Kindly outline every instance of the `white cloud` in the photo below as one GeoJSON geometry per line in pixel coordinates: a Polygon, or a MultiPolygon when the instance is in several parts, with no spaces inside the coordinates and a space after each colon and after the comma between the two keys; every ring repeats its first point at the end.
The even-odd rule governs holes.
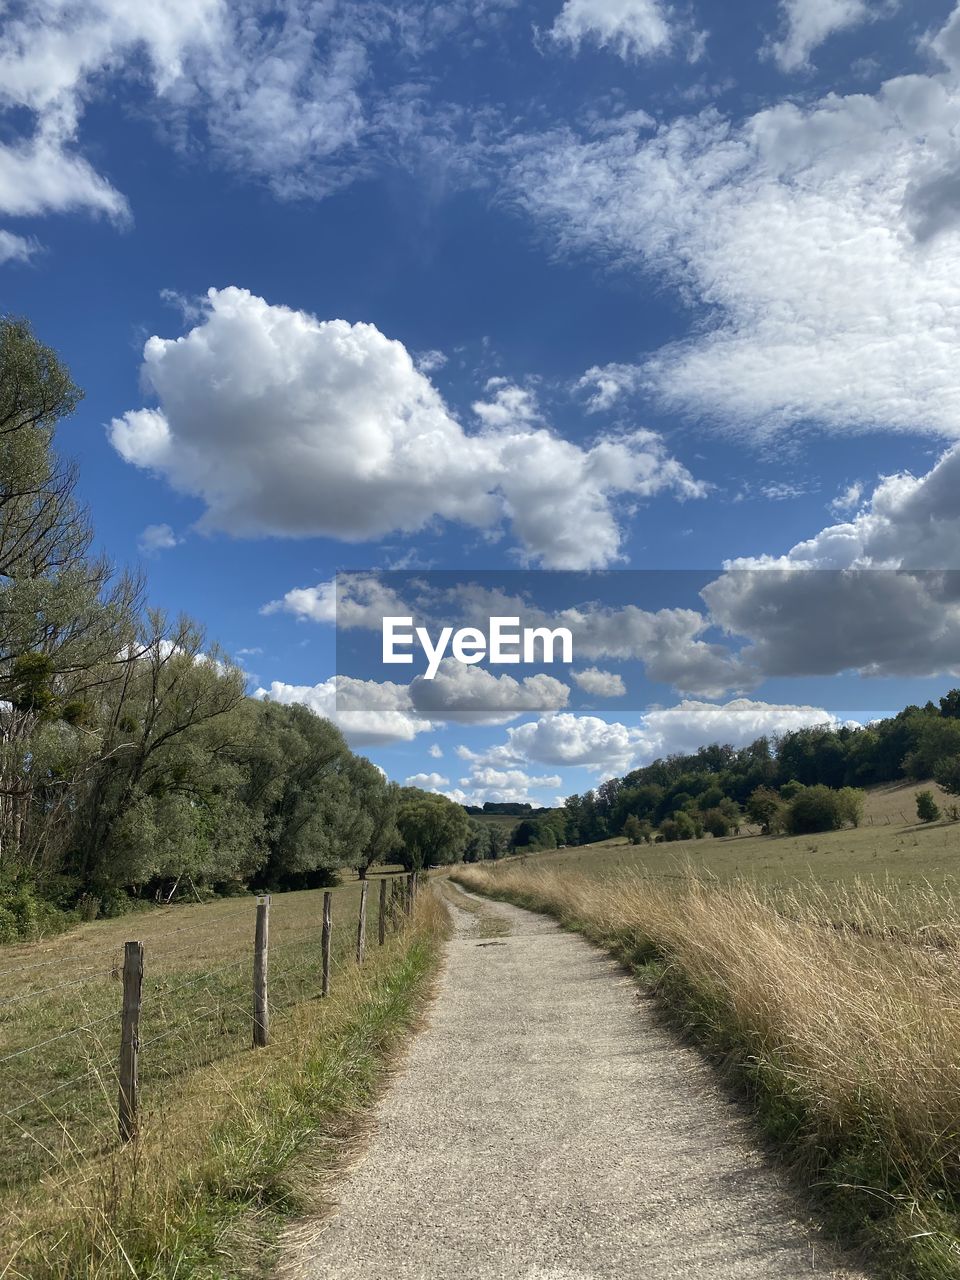
{"type": "Polygon", "coordinates": [[[430,731],[433,726],[415,713],[411,703],[408,687],[392,683],[358,680],[343,676],[337,676],[312,686],[297,686],[274,680],[268,688],[258,688],[253,696],[285,704],[300,704],[338,725],[351,747],[411,741],[418,733],[430,731]]]}
{"type": "Polygon", "coordinates": [[[626,695],[626,687],[622,677],[618,674],[601,670],[595,667],[591,667],[578,672],[571,673],[573,679],[582,689],[591,694],[604,697],[620,697],[626,695]]]}
{"type": "Polygon", "coordinates": [[[856,481],[845,487],[829,504],[829,509],[836,515],[855,510],[860,504],[864,490],[863,483],[856,481]]]}
{"type": "Polygon", "coordinates": [[[785,71],[795,71],[809,66],[809,55],[835,32],[856,26],[876,15],[865,0],[781,0],[780,8],[784,18],[785,35],[771,46],[771,51],[778,65],[785,71]]]}
{"type": "Polygon", "coordinates": [[[162,523],[145,526],[138,539],[138,547],[144,554],[155,554],[163,550],[173,548],[180,541],[169,524],[162,523]]]}
{"type": "Polygon", "coordinates": [[[428,753],[432,758],[437,759],[442,758],[444,753],[438,743],[432,743],[428,750],[428,753]]]}
{"type": "Polygon", "coordinates": [[[550,35],[557,41],[568,43],[576,50],[585,40],[610,49],[626,60],[648,56],[666,51],[671,43],[671,31],[666,11],[658,0],[566,0],[550,31],[550,35]]]}
{"type": "Polygon", "coordinates": [[[771,735],[809,725],[838,723],[825,709],[809,706],[781,705],[743,699],[718,704],[686,700],[674,706],[649,710],[634,727],[593,717],[564,713],[547,717],[509,729],[504,742],[480,753],[468,753],[474,773],[485,767],[504,768],[531,762],[562,767],[582,767],[606,776],[621,774],[659,757],[680,752],[691,752],[710,743],[727,743],[742,747],[762,735],[771,735]]]}
{"type": "Polygon", "coordinates": [[[289,612],[300,620],[310,620],[315,622],[332,623],[336,621],[336,596],[335,581],[331,580],[311,587],[290,589],[282,598],[271,601],[261,607],[260,613],[267,616],[280,612],[289,612]]]}
{"type": "Polygon", "coordinates": [[[499,769],[487,766],[476,766],[469,775],[460,779],[461,788],[469,788],[468,792],[458,789],[458,796],[465,797],[458,802],[481,805],[487,801],[514,803],[538,803],[530,794],[531,790],[554,789],[563,783],[559,775],[532,775],[519,768],[499,769]]]}
{"type": "Polygon", "coordinates": [[[442,661],[434,680],[416,677],[410,685],[411,702],[418,713],[426,718],[476,724],[503,724],[526,712],[555,710],[565,705],[569,698],[569,688],[562,682],[548,675],[540,673],[517,680],[508,675],[496,676],[481,666],[465,665],[450,657],[442,661]]]}
{"type": "Polygon", "coordinates": [[[416,59],[469,27],[477,39],[514,1],[439,6],[420,0],[395,7],[344,0],[285,0],[272,6],[261,0],[72,0],[32,0],[6,15],[0,35],[0,111],[8,111],[7,142],[0,146],[0,210],[19,215],[82,209],[119,220],[129,216],[126,198],[81,155],[83,115],[89,101],[116,91],[118,80],[136,80],[165,138],[181,149],[199,148],[248,179],[264,181],[281,197],[321,196],[383,163],[467,165],[467,158],[455,156],[450,108],[428,114],[416,59]]]}
{"type": "Polygon", "coordinates": [[[436,772],[427,773],[422,772],[406,777],[404,785],[426,789],[436,790],[437,788],[450,786],[450,779],[436,772]]]}
{"type": "Polygon", "coordinates": [[[556,568],[604,567],[620,555],[621,534],[612,502],[620,494],[649,498],[665,491],[692,498],[706,491],[666,450],[658,435],[642,430],[602,437],[586,449],[531,423],[525,406],[505,406],[497,422],[472,435],[464,431],[400,342],[388,339],[370,324],[318,320],[306,313],[271,305],[242,289],[209,290],[206,318],[179,341],[152,337],[145,345],[143,378],[160,399],[160,409],[137,409],[110,423],[110,441],[125,460],[166,477],[177,490],[201,497],[207,506],[199,527],[244,536],[333,536],[352,542],[373,539],[394,531],[415,532],[436,516],[493,531],[504,518],[510,522],[526,558],[556,568]]]}
{"type": "Polygon", "coordinates": [[[883,478],[855,516],[795,545],[785,555],[742,558],[727,563],[728,571],[701,593],[715,620],[729,631],[751,639],[743,660],[766,674],[831,674],[852,669],[867,675],[927,675],[960,673],[960,588],[955,567],[960,564],[960,446],[947,451],[926,475],[895,474],[883,478]]]}
{"type": "Polygon", "coordinates": [[[17,262],[26,263],[40,250],[40,246],[35,239],[18,235],[5,230],[0,229],[0,265],[10,262],[17,262]]]}
{"type": "Polygon", "coordinates": [[[689,338],[667,346],[634,367],[593,368],[585,377],[599,408],[635,384],[667,406],[761,437],[806,422],[834,431],[894,430],[960,437],[960,176],[955,143],[960,124],[960,32],[956,17],[930,47],[949,69],[891,79],[874,94],[830,95],[808,105],[785,100],[737,123],[712,109],[663,124],[652,133],[634,125],[580,135],[567,129],[515,141],[510,194],[545,226],[564,251],[598,253],[623,268],[663,277],[701,312],[689,338]]]}

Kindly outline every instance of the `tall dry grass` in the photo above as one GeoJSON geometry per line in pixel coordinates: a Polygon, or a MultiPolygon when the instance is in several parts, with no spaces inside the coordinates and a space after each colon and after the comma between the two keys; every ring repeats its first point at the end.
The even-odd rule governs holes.
{"type": "Polygon", "coordinates": [[[466,887],[548,912],[634,965],[656,961],[655,988],[693,1032],[719,1050],[749,1087],[769,1133],[788,1148],[805,1180],[828,1193],[823,1203],[844,1228],[868,1237],[889,1275],[928,1279],[960,1276],[960,938],[949,898],[929,886],[910,889],[901,904],[891,890],[849,886],[838,903],[835,891],[767,894],[746,883],[722,886],[694,879],[670,885],[629,875],[604,880],[513,865],[459,870],[455,878],[466,887]]]}

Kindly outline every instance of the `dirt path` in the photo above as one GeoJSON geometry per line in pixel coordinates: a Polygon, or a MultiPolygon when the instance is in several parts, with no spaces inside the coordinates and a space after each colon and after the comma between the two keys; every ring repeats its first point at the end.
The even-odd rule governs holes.
{"type": "Polygon", "coordinates": [[[863,1280],[862,1272],[835,1270],[813,1232],[799,1221],[786,1193],[751,1142],[745,1122],[717,1090],[705,1065],[655,1024],[629,979],[609,959],[539,915],[462,896],[446,966],[429,1018],[377,1112],[374,1133],[357,1165],[338,1186],[339,1208],[293,1274],[322,1280],[509,1280],[684,1280],[688,1278],[779,1280],[832,1276],[863,1280]]]}

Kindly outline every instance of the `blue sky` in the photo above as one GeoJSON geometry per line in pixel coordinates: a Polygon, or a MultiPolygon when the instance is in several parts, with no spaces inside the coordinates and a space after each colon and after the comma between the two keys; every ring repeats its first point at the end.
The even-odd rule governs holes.
{"type": "Polygon", "coordinates": [[[752,569],[953,568],[960,545],[960,21],[952,3],[785,0],[777,5],[615,0],[449,3],[170,0],[149,9],[130,0],[7,4],[0,34],[0,301],[63,353],[87,398],[63,433],[103,547],[118,564],[143,563],[152,602],[195,615],[250,671],[250,687],[337,716],[351,741],[389,771],[471,799],[552,799],[663,752],[833,717],[858,719],[938,694],[954,683],[960,626],[951,588],[926,577],[872,591],[835,576],[821,593],[720,572],[730,560],[752,569]],[[327,585],[337,569],[484,571],[699,569],[716,586],[681,619],[650,602],[626,658],[594,643],[592,692],[571,676],[535,711],[521,684],[495,686],[496,724],[427,715],[390,672],[335,702],[336,640],[327,585]]]}

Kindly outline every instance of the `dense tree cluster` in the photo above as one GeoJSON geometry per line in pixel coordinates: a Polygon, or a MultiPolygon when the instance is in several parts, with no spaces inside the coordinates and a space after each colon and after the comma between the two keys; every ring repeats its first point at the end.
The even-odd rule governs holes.
{"type": "Polygon", "coordinates": [[[181,882],[198,891],[239,886],[302,887],[329,882],[338,868],[355,867],[362,876],[373,863],[398,856],[414,866],[459,856],[466,838],[466,816],[453,802],[389,784],[376,766],[350,752],[336,726],[303,708],[247,699],[244,674],[191,621],[144,608],[141,583],[91,554],[92,528],[76,497],[76,473],[59,460],[54,448],[55,425],[79,402],[80,393],[54,353],[37,341],[24,321],[0,319],[0,941],[21,929],[45,902],[93,912],[119,905],[132,895],[170,894],[181,882]]]}
{"type": "Polygon", "coordinates": [[[860,823],[863,803],[859,788],[892,781],[935,779],[944,789],[960,796],[960,690],[951,690],[936,703],[908,707],[894,716],[860,728],[823,726],[800,729],[773,739],[762,737],[743,749],[714,744],[689,755],[672,755],[566,800],[556,843],[583,844],[622,834],[635,843],[658,838],[667,841],[733,834],[746,822],[767,833],[823,831],[860,823]]]}

